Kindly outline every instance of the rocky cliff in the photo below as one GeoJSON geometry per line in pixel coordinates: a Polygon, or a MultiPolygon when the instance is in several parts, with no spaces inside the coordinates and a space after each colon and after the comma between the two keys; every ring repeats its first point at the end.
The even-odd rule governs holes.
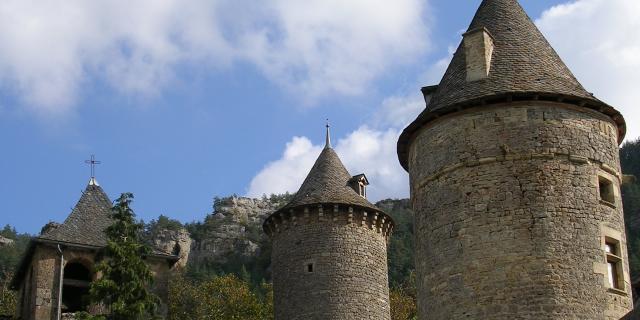
{"type": "Polygon", "coordinates": [[[152,246],[163,253],[176,255],[180,258],[174,267],[185,268],[187,265],[191,250],[192,240],[188,231],[184,228],[180,228],[175,230],[167,229],[158,230],[151,239],[152,246]]]}
{"type": "Polygon", "coordinates": [[[0,236],[0,247],[5,246],[6,246],[10,245],[14,243],[14,240],[6,238],[2,236],[0,236]]]}
{"type": "Polygon", "coordinates": [[[189,259],[190,263],[201,263],[207,261],[214,261],[218,263],[224,263],[231,257],[251,258],[260,254],[260,244],[267,239],[262,230],[262,223],[267,216],[278,208],[282,203],[268,199],[254,199],[234,196],[226,198],[216,199],[214,205],[214,212],[206,217],[203,222],[190,225],[189,229],[193,240],[189,259]]]}

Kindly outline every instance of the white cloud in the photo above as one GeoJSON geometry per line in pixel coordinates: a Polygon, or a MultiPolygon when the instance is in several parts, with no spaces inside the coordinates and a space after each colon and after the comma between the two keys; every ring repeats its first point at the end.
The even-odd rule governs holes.
{"type": "Polygon", "coordinates": [[[263,195],[278,194],[289,192],[296,192],[322,150],[322,146],[314,146],[308,138],[304,137],[295,137],[287,144],[281,159],[272,162],[266,165],[252,180],[247,193],[249,196],[258,197],[263,195]]]}
{"type": "Polygon", "coordinates": [[[277,0],[268,2],[266,11],[271,13],[274,24],[258,33],[252,33],[244,39],[249,50],[244,50],[267,74],[285,86],[302,91],[305,96],[314,97],[334,93],[349,95],[359,94],[363,92],[368,83],[389,66],[401,61],[405,63],[411,61],[425,49],[429,35],[427,25],[423,18],[425,2],[417,0],[402,0],[390,2],[383,0],[314,0],[300,1],[277,0]]]}
{"type": "Polygon", "coordinates": [[[400,95],[388,97],[382,102],[382,106],[374,116],[374,123],[380,127],[384,127],[403,128],[414,120],[417,115],[425,108],[424,98],[418,89],[415,89],[413,93],[409,93],[406,95],[400,95]]]}
{"type": "Polygon", "coordinates": [[[409,196],[409,184],[408,175],[400,165],[397,157],[396,146],[400,131],[393,129],[381,131],[362,126],[350,134],[344,139],[340,139],[336,147],[336,151],[351,174],[365,173],[371,184],[367,191],[369,199],[375,201],[386,198],[404,198],[409,196]]]}
{"type": "Polygon", "coordinates": [[[622,112],[627,122],[627,139],[633,139],[640,136],[640,112],[636,105],[640,98],[640,72],[640,37],[634,35],[636,30],[640,29],[640,1],[634,0],[579,0],[555,6],[544,12],[536,22],[550,42],[584,86],[602,100],[612,105],[622,112]]]}
{"type": "Polygon", "coordinates": [[[5,0],[0,3],[0,89],[18,95],[32,108],[49,113],[65,112],[73,106],[84,86],[97,79],[105,81],[120,92],[155,96],[173,80],[177,68],[185,64],[213,67],[228,67],[238,60],[252,63],[271,80],[302,97],[312,100],[327,95],[353,95],[362,93],[375,78],[395,63],[408,63],[427,47],[429,38],[425,4],[419,0],[399,0],[392,3],[381,0],[356,0],[352,1],[324,0],[297,1],[285,0],[254,2],[239,0],[141,0],[137,1],[113,0],[67,0],[61,1],[5,0]]]}

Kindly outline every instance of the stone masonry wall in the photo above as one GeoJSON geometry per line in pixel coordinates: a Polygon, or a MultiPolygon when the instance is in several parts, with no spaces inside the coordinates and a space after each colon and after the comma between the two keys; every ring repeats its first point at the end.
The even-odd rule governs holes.
{"type": "Polygon", "coordinates": [[[418,133],[411,146],[409,160],[412,199],[416,220],[416,258],[419,319],[619,319],[632,308],[620,188],[620,170],[616,128],[608,118],[598,113],[559,103],[538,102],[534,103],[520,102],[473,109],[442,118],[429,124],[418,133]],[[607,276],[604,236],[619,239],[625,290],[612,289],[607,276]],[[599,176],[613,181],[615,201],[611,204],[600,201],[599,176]]]}
{"type": "Polygon", "coordinates": [[[347,208],[340,208],[335,212],[325,205],[325,211],[321,216],[316,208],[305,213],[296,212],[268,225],[273,242],[272,261],[273,275],[275,320],[355,319],[370,319],[381,320],[390,319],[387,259],[387,246],[388,224],[369,213],[366,217],[360,211],[349,212],[347,208]]]}
{"type": "Polygon", "coordinates": [[[56,313],[56,304],[58,293],[55,289],[59,281],[59,260],[57,252],[52,248],[44,246],[39,246],[35,251],[33,256],[32,265],[34,270],[32,284],[36,287],[33,288],[34,300],[32,304],[35,308],[29,312],[31,319],[44,320],[55,319],[56,313]]]}

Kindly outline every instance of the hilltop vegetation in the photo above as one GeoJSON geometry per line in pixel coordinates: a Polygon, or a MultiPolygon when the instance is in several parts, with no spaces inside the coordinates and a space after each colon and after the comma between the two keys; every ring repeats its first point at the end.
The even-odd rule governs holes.
{"type": "Polygon", "coordinates": [[[625,143],[621,148],[620,157],[623,174],[635,176],[635,181],[627,183],[622,186],[622,194],[627,235],[627,242],[630,266],[632,278],[636,279],[640,278],[640,138],[634,141],[625,143]]]}

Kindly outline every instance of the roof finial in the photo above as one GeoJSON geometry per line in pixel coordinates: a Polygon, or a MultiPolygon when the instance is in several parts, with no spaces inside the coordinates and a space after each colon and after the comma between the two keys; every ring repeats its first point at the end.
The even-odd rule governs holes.
{"type": "Polygon", "coordinates": [[[95,155],[92,154],[90,159],[89,160],[85,160],[85,163],[90,165],[91,169],[91,174],[90,185],[98,185],[97,181],[95,179],[95,167],[96,165],[101,163],[101,161],[95,160],[95,155]]]}
{"type": "Polygon", "coordinates": [[[326,139],[325,148],[331,148],[330,132],[330,128],[329,121],[330,120],[326,119],[326,139]]]}

